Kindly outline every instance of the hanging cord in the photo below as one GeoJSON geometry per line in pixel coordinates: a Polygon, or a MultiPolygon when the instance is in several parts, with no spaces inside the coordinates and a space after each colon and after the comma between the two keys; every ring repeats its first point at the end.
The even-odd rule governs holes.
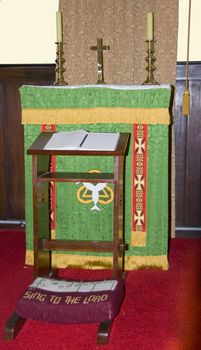
{"type": "Polygon", "coordinates": [[[190,30],[191,12],[191,0],[189,0],[189,4],[188,23],[188,28],[187,47],[187,51],[186,70],[186,86],[183,95],[182,114],[182,115],[187,116],[190,114],[190,99],[189,80],[189,57],[190,39],[190,30]]]}

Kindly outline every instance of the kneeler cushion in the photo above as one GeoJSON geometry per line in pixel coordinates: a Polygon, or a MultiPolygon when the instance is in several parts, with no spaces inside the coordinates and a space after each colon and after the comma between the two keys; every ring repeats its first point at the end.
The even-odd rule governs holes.
{"type": "Polygon", "coordinates": [[[56,323],[82,323],[101,322],[113,319],[117,314],[120,308],[124,293],[124,281],[121,279],[115,279],[95,281],[77,281],[37,277],[34,281],[17,301],[16,311],[18,315],[24,318],[56,323]]]}

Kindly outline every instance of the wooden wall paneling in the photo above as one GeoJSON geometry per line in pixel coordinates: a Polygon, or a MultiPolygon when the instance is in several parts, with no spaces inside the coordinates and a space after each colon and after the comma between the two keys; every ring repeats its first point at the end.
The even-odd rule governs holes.
{"type": "Polygon", "coordinates": [[[191,114],[187,121],[186,148],[186,174],[185,178],[186,182],[185,187],[185,196],[184,219],[184,226],[190,226],[201,227],[201,161],[201,80],[190,81],[191,99],[191,114]]]}
{"type": "Polygon", "coordinates": [[[185,181],[186,169],[186,143],[187,125],[188,119],[181,115],[182,97],[185,86],[185,82],[176,82],[175,104],[174,117],[175,139],[175,171],[176,175],[175,184],[175,197],[176,201],[175,205],[176,211],[176,226],[182,226],[184,222],[184,214],[183,205],[185,201],[185,187],[186,179],[185,181]]]}
{"type": "Polygon", "coordinates": [[[175,133],[175,145],[176,167],[176,237],[201,237],[201,151],[201,63],[199,62],[189,63],[189,80],[191,95],[191,111],[189,117],[182,116],[181,111],[183,92],[185,88],[185,64],[177,64],[177,72],[174,121],[175,133]]]}
{"type": "Polygon", "coordinates": [[[0,84],[1,88],[0,92],[3,97],[1,100],[0,121],[2,137],[2,150],[0,154],[1,167],[0,168],[0,179],[2,179],[0,186],[0,190],[3,195],[0,207],[0,220],[24,220],[25,213],[24,202],[24,151],[23,128],[21,124],[21,109],[19,87],[25,84],[36,85],[50,85],[54,80],[55,75],[54,72],[55,68],[54,65],[37,65],[15,66],[4,66],[0,66],[0,84]]]}
{"type": "Polygon", "coordinates": [[[4,95],[3,84],[0,80],[0,188],[1,192],[0,201],[0,212],[2,217],[5,217],[6,213],[6,191],[5,174],[4,169],[5,165],[4,150],[4,143],[5,141],[3,135],[3,118],[5,114],[4,107],[4,95]]]}
{"type": "Polygon", "coordinates": [[[24,168],[23,133],[23,127],[21,124],[21,110],[19,100],[19,82],[15,79],[10,80],[5,80],[5,91],[6,101],[4,102],[6,105],[6,114],[4,120],[4,129],[5,151],[5,164],[6,190],[7,216],[11,219],[24,218],[24,168]]]}

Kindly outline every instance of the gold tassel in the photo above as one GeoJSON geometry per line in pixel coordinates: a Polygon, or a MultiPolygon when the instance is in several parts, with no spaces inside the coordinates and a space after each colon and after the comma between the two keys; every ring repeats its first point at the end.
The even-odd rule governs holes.
{"type": "Polygon", "coordinates": [[[182,111],[182,115],[187,116],[190,114],[190,91],[189,89],[185,89],[184,93],[183,94],[183,98],[182,111]]]}
{"type": "Polygon", "coordinates": [[[184,90],[183,97],[182,111],[182,115],[187,116],[189,116],[190,112],[190,98],[189,81],[189,77],[188,79],[189,73],[189,56],[190,38],[190,29],[191,11],[191,0],[189,0],[189,4],[188,21],[188,29],[187,46],[187,52],[186,69],[186,89],[184,90]]]}

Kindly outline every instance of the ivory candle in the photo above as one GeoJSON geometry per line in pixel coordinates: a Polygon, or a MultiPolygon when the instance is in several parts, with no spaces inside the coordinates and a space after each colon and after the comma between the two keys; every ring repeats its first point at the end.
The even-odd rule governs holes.
{"type": "Polygon", "coordinates": [[[152,41],[154,36],[153,33],[153,24],[154,16],[153,12],[148,12],[147,15],[147,39],[148,41],[152,41]]]}
{"type": "Polygon", "coordinates": [[[56,12],[56,26],[57,38],[57,42],[60,43],[61,43],[63,39],[62,20],[62,15],[61,11],[57,11],[59,12],[56,12]]]}

